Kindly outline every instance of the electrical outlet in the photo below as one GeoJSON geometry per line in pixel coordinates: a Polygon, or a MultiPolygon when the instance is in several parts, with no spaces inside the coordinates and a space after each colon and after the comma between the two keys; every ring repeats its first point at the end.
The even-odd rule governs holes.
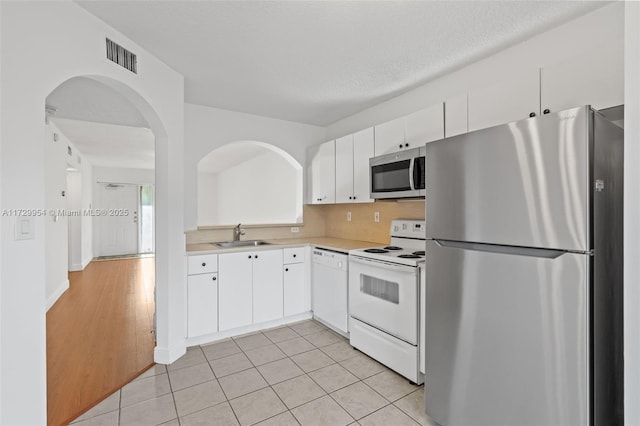
{"type": "Polygon", "coordinates": [[[352,220],[352,213],[353,212],[349,211],[347,213],[347,221],[351,222],[350,221],[352,220]]]}
{"type": "Polygon", "coordinates": [[[380,214],[377,210],[375,213],[374,211],[374,222],[380,222],[380,214]]]}
{"type": "Polygon", "coordinates": [[[291,227],[291,232],[294,233],[298,233],[299,231],[299,227],[291,227]]]}

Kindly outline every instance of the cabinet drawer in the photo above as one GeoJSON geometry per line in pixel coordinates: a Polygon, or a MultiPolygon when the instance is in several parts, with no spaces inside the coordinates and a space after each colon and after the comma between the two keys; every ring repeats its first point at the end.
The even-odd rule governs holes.
{"type": "Polygon", "coordinates": [[[218,255],[214,254],[209,254],[205,255],[198,255],[188,256],[188,274],[191,275],[207,273],[217,272],[218,268],[218,255]]]}
{"type": "Polygon", "coordinates": [[[305,247],[296,247],[294,248],[287,248],[283,249],[283,264],[301,263],[305,261],[305,247]]]}

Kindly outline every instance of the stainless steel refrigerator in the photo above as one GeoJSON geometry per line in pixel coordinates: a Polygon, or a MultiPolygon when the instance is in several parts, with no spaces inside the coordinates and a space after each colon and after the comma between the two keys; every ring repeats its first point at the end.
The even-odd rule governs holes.
{"type": "Polygon", "coordinates": [[[425,412],[442,426],[555,425],[623,425],[622,267],[623,261],[623,130],[589,107],[585,106],[451,137],[426,144],[426,296],[426,317],[423,324],[426,342],[425,412]]]}

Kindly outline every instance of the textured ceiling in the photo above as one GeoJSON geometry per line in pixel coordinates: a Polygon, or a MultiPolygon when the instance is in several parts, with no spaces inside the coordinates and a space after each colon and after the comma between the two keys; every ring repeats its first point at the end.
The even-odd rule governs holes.
{"type": "Polygon", "coordinates": [[[601,6],[606,3],[585,1],[240,1],[77,1],[81,6],[120,31],[185,76],[185,97],[187,102],[317,125],[326,125],[409,90],[438,76],[519,42],[529,37],[601,6]]]}

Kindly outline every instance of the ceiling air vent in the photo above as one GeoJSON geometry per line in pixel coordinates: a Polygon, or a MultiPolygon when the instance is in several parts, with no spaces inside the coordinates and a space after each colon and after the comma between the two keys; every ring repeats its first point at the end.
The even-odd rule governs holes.
{"type": "Polygon", "coordinates": [[[112,61],[132,72],[137,74],[137,56],[133,53],[129,51],[107,38],[106,41],[106,46],[107,58],[112,61]]]}

